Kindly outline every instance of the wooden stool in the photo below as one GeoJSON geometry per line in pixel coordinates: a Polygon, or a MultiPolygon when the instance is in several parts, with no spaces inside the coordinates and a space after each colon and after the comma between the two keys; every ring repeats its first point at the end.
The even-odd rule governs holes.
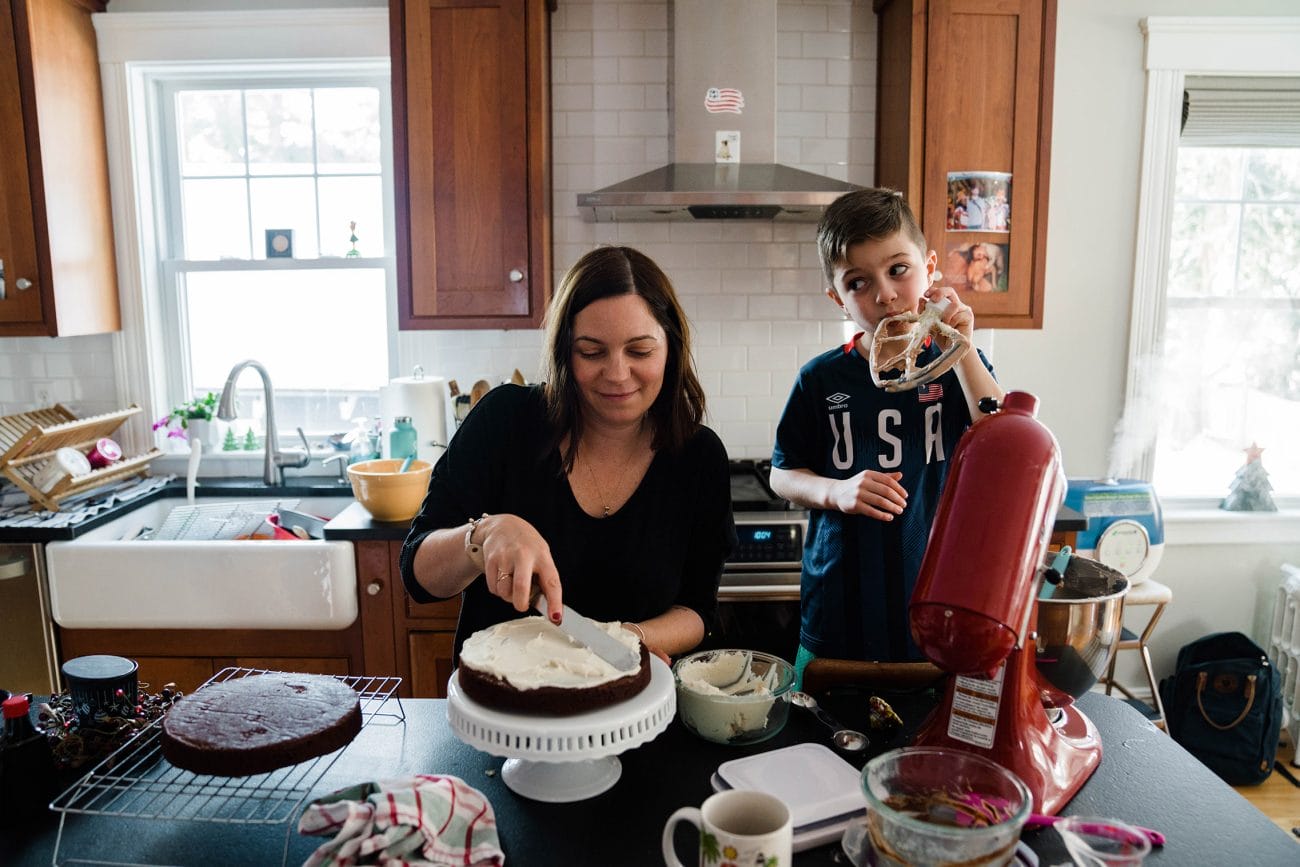
{"type": "Polygon", "coordinates": [[[1139,636],[1126,627],[1122,627],[1121,636],[1108,667],[1105,683],[1105,694],[1110,695],[1113,688],[1119,690],[1128,702],[1144,713],[1159,728],[1166,729],[1165,713],[1151,662],[1148,644],[1151,635],[1165,608],[1172,600],[1172,592],[1170,588],[1152,579],[1148,579],[1131,587],[1123,600],[1123,609],[1120,615],[1131,606],[1154,606],[1154,610],[1139,636]],[[1152,704],[1139,699],[1124,685],[1116,682],[1114,678],[1116,661],[1119,652],[1125,650],[1139,650],[1152,696],[1152,704]]]}

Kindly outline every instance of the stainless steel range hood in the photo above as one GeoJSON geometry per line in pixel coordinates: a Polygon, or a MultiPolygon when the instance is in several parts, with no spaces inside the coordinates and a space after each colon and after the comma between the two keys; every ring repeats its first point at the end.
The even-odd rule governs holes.
{"type": "Polygon", "coordinates": [[[577,195],[577,204],[588,222],[735,219],[815,221],[835,198],[857,185],[776,163],[776,0],[673,0],[672,106],[675,162],[592,192],[577,195]],[[718,161],[721,154],[734,161],[718,161]]]}

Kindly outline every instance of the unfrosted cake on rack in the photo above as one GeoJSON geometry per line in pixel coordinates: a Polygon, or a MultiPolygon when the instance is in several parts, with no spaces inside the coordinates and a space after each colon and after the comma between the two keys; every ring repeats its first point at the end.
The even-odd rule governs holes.
{"type": "Polygon", "coordinates": [[[569,715],[598,709],[626,700],[641,692],[650,681],[649,653],[640,640],[617,622],[596,624],[639,656],[636,669],[619,670],[587,648],[573,640],[542,616],[531,616],[499,623],[471,635],[464,643],[459,658],[458,683],[467,696],[483,706],[502,711],[556,715],[569,715]]]}
{"type": "Polygon", "coordinates": [[[245,776],[263,773],[325,755],[351,742],[362,727],[358,693],[334,676],[265,672],[208,685],[176,702],[162,722],[161,754],[176,767],[196,773],[225,776],[245,776]]]}

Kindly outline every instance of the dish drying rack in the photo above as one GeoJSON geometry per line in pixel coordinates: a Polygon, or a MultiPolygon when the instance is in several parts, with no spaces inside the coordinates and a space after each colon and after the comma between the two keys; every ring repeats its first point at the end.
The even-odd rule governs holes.
{"type": "MultiPolygon", "coordinates": [[[[197,774],[174,767],[161,755],[161,717],[96,765],[90,772],[52,801],[49,808],[60,814],[53,863],[120,863],[99,861],[60,860],[66,822],[71,815],[217,823],[232,825],[286,826],[281,863],[286,861],[295,818],[307,796],[346,749],[346,745],[326,755],[268,773],[244,777],[227,777],[197,774]]],[[[382,710],[401,684],[401,677],[335,676],[358,692],[363,731],[377,716],[404,722],[405,716],[400,697],[396,699],[397,713],[382,710]]],[[[263,669],[228,667],[215,675],[198,688],[225,681],[273,672],[263,669]]]]}
{"type": "Polygon", "coordinates": [[[35,477],[59,448],[70,447],[84,453],[90,451],[99,439],[110,435],[128,418],[142,411],[138,405],[133,404],[122,410],[79,419],[62,404],[54,406],[0,417],[0,471],[47,511],[58,511],[60,502],[77,494],[119,479],[147,472],[149,463],[163,454],[159,448],[152,448],[143,454],[123,459],[80,476],[63,477],[49,492],[42,492],[34,483],[35,477]]]}

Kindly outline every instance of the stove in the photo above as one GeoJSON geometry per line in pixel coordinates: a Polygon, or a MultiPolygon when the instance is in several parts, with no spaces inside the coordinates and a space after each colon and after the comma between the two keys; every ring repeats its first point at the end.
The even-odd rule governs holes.
{"type": "Polygon", "coordinates": [[[767,483],[771,465],[769,460],[732,460],[730,464],[732,505],[737,534],[738,546],[724,568],[719,595],[720,600],[750,600],[754,601],[799,600],[800,564],[808,517],[807,512],[774,494],[767,483]]]}

